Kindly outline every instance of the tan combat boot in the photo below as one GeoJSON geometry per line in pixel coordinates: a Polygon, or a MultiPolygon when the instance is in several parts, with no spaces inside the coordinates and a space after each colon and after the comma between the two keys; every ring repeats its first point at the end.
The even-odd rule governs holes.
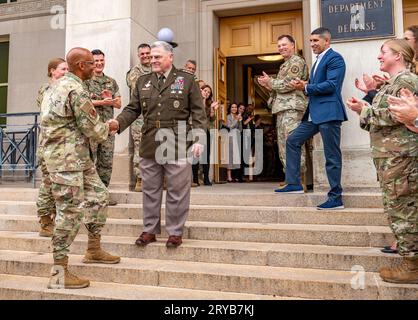
{"type": "Polygon", "coordinates": [[[39,236],[42,237],[49,237],[49,238],[53,237],[53,234],[55,225],[54,221],[50,215],[46,216],[44,216],[40,217],[40,227],[39,236]]]}
{"type": "Polygon", "coordinates": [[[90,264],[94,263],[107,264],[116,264],[120,262],[120,257],[112,255],[102,250],[100,246],[101,235],[96,235],[89,233],[88,238],[88,248],[82,263],[90,264]]]}
{"type": "Polygon", "coordinates": [[[392,268],[382,268],[380,271],[380,275],[383,280],[387,282],[393,283],[404,284],[418,284],[418,258],[410,258],[404,257],[402,262],[399,266],[392,268]]]}
{"type": "Polygon", "coordinates": [[[76,276],[68,271],[68,257],[60,260],[54,260],[54,265],[52,269],[51,277],[48,286],[49,289],[79,289],[86,288],[90,286],[90,281],[86,279],[80,278],[76,276]]]}
{"type": "Polygon", "coordinates": [[[135,192],[142,192],[142,182],[141,178],[137,178],[135,189],[135,192]]]}

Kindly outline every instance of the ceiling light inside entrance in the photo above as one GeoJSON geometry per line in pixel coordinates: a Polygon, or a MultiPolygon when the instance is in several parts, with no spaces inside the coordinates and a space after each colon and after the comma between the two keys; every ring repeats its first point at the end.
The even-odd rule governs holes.
{"type": "Polygon", "coordinates": [[[262,56],[257,56],[257,57],[259,60],[269,62],[273,62],[283,60],[283,56],[281,55],[264,55],[262,56]]]}

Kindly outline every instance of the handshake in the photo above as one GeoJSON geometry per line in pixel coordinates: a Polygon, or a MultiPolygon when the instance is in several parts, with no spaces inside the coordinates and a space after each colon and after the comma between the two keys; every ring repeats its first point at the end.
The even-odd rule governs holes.
{"type": "Polygon", "coordinates": [[[111,119],[106,122],[107,126],[108,124],[109,130],[110,135],[116,135],[116,134],[119,130],[119,123],[118,121],[114,119],[111,119]]]}

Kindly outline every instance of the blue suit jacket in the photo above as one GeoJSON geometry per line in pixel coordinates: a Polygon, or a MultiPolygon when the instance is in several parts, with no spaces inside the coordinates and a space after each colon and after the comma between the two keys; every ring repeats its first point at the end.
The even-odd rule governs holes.
{"type": "Polygon", "coordinates": [[[303,120],[307,121],[310,113],[312,121],[315,124],[320,124],[332,121],[347,121],[348,119],[344,104],[342,99],[341,92],[346,70],[346,66],[343,57],[338,53],[330,49],[325,55],[318,66],[315,75],[312,74],[306,89],[309,99],[309,103],[308,108],[303,120]]]}

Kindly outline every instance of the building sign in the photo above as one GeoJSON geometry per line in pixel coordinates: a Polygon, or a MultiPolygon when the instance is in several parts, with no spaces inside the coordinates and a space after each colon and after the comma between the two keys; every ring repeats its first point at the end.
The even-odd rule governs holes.
{"type": "Polygon", "coordinates": [[[395,36],[394,23],[394,19],[393,0],[372,0],[368,1],[354,0],[320,0],[321,10],[321,25],[331,30],[333,41],[338,42],[354,40],[361,40],[373,38],[385,38],[395,36]]]}

